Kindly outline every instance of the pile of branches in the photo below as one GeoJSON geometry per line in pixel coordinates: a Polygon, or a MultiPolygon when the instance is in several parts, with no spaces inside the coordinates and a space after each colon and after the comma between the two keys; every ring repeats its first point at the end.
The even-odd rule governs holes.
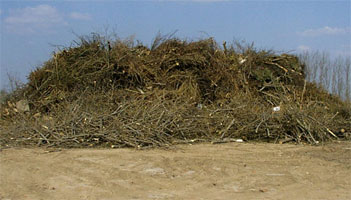
{"type": "Polygon", "coordinates": [[[236,139],[279,142],[284,141],[303,143],[318,144],[329,140],[348,137],[351,125],[351,107],[337,97],[331,95],[314,84],[305,81],[304,66],[296,56],[287,54],[277,55],[269,51],[257,50],[251,45],[243,46],[239,44],[225,45],[219,46],[212,38],[190,42],[174,38],[157,37],[150,48],[132,40],[111,40],[95,34],[88,37],[81,37],[75,46],[62,49],[43,65],[30,74],[28,84],[14,93],[0,108],[0,146],[30,145],[62,147],[90,147],[94,146],[121,147],[143,147],[166,146],[174,144],[201,141],[228,141],[236,139]]]}

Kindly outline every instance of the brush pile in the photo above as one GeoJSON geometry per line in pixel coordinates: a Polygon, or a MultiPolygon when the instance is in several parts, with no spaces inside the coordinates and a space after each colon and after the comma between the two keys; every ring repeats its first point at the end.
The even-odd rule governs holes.
{"type": "Polygon", "coordinates": [[[298,143],[318,144],[329,140],[348,137],[351,130],[351,108],[338,98],[329,94],[314,84],[306,82],[304,77],[304,64],[299,62],[297,56],[285,54],[277,55],[269,51],[257,50],[252,46],[242,46],[238,44],[227,47],[225,42],[221,47],[212,38],[190,42],[174,38],[157,37],[150,48],[131,40],[125,41],[117,40],[111,41],[97,35],[82,37],[77,45],[60,50],[40,68],[30,73],[28,84],[14,92],[0,108],[0,147],[18,146],[89,147],[153,147],[201,141],[229,141],[233,139],[279,142],[290,141],[298,143]]]}

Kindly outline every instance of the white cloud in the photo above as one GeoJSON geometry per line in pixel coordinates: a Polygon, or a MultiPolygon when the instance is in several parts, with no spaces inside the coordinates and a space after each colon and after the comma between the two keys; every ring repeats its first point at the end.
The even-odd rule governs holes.
{"type": "Polygon", "coordinates": [[[70,13],[69,17],[73,19],[80,20],[90,20],[91,18],[92,17],[88,14],[75,12],[71,12],[73,13],[70,13]]]}
{"type": "Polygon", "coordinates": [[[68,24],[64,20],[62,14],[59,13],[57,9],[49,5],[40,5],[33,7],[27,7],[19,9],[11,10],[9,12],[9,16],[4,19],[5,26],[9,31],[19,33],[33,33],[45,31],[48,32],[53,32],[54,28],[58,26],[68,24]]]}
{"type": "Polygon", "coordinates": [[[299,45],[297,48],[297,50],[305,52],[303,51],[309,51],[312,49],[308,46],[304,45],[299,45]]]}
{"type": "Polygon", "coordinates": [[[329,35],[343,35],[351,33],[351,27],[341,28],[339,28],[326,26],[325,27],[316,29],[309,29],[302,32],[297,33],[302,36],[312,36],[329,35]]]}

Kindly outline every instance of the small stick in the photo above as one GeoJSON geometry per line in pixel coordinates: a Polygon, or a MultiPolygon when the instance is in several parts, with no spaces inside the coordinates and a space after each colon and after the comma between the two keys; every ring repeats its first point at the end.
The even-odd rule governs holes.
{"type": "Polygon", "coordinates": [[[287,69],[276,63],[270,62],[264,62],[267,64],[275,65],[276,66],[283,70],[287,73],[289,71],[287,69]]]}
{"type": "Polygon", "coordinates": [[[338,138],[330,129],[326,128],[329,133],[336,138],[338,138]]]}
{"type": "Polygon", "coordinates": [[[258,125],[255,130],[255,133],[258,133],[258,130],[260,126],[265,120],[263,118],[260,123],[258,125]]]}
{"type": "Polygon", "coordinates": [[[340,112],[336,112],[336,114],[332,116],[331,120],[335,118],[339,113],[340,112]]]}
{"type": "Polygon", "coordinates": [[[58,57],[57,53],[54,53],[55,66],[56,76],[57,80],[60,82],[58,71],[58,66],[57,55],[58,57]]]}
{"type": "Polygon", "coordinates": [[[38,132],[43,138],[44,139],[46,140],[49,145],[50,143],[50,142],[42,133],[38,131],[38,132]]]}
{"type": "MultiPolygon", "coordinates": [[[[42,138],[43,139],[47,141],[48,143],[49,144],[50,144],[49,140],[45,137],[46,136],[42,134],[37,128],[32,128],[38,133],[39,133],[42,138]]],[[[40,142],[39,143],[40,145],[40,142]]]]}
{"type": "Polygon", "coordinates": [[[307,82],[305,79],[304,84],[304,85],[301,97],[301,102],[302,104],[300,105],[300,109],[302,109],[302,106],[305,92],[306,90],[306,82],[307,82]]]}
{"type": "MultiPolygon", "coordinates": [[[[308,133],[315,144],[318,144],[318,140],[317,142],[311,133],[308,127],[306,127],[307,125],[306,124],[301,122],[301,121],[297,119],[298,124],[302,127],[300,128],[303,128],[306,132],[307,130],[307,134],[308,133]]],[[[308,138],[307,138],[308,140],[310,139],[308,138]]]]}
{"type": "Polygon", "coordinates": [[[242,142],[244,141],[241,139],[236,139],[228,138],[224,138],[226,139],[213,141],[212,140],[211,144],[219,144],[224,143],[239,142],[239,143],[242,142]]]}
{"type": "Polygon", "coordinates": [[[163,110],[156,124],[158,126],[165,112],[163,110]]]}
{"type": "Polygon", "coordinates": [[[223,133],[222,132],[221,139],[223,139],[223,138],[226,133],[231,127],[233,125],[235,121],[235,120],[234,118],[223,133]]]}
{"type": "Polygon", "coordinates": [[[227,49],[225,40],[223,43],[224,53],[227,54],[227,49]]]}

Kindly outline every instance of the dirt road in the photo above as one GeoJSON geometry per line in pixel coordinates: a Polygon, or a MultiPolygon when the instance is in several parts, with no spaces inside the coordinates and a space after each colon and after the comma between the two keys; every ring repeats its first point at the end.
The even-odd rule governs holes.
{"type": "Polygon", "coordinates": [[[46,149],[5,149],[0,152],[0,200],[73,199],[95,199],[181,199],[306,199],[351,199],[351,142],[342,142],[317,147],[286,144],[248,144],[244,143],[181,145],[169,150],[154,149],[150,150],[118,149],[81,149],[61,150],[56,152],[46,149]]]}

